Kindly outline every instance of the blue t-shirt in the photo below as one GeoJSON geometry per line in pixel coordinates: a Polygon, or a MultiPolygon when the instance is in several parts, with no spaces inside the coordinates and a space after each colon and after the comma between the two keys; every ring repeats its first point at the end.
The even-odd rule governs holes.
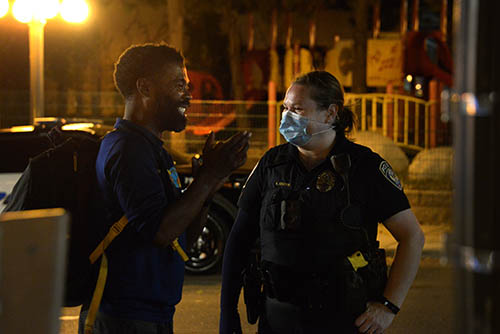
{"type": "MultiPolygon", "coordinates": [[[[169,247],[161,248],[154,245],[153,241],[167,206],[180,196],[180,182],[171,157],[163,148],[161,140],[148,130],[130,121],[118,119],[115,125],[116,130],[106,135],[101,144],[96,164],[96,168],[99,191],[99,213],[98,232],[100,239],[106,234],[112,224],[125,214],[129,222],[123,232],[113,240],[106,252],[109,264],[108,275],[100,311],[111,316],[159,323],[172,322],[175,306],[181,299],[184,272],[184,264],[180,256],[169,247]]],[[[180,245],[185,249],[185,234],[179,238],[180,245]]]]}

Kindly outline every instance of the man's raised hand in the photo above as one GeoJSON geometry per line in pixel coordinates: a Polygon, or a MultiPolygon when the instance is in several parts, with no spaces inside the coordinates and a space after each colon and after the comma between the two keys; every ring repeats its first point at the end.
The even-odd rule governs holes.
{"type": "Polygon", "coordinates": [[[243,165],[246,161],[248,148],[249,148],[249,140],[251,137],[251,132],[243,131],[244,132],[239,132],[225,141],[219,142],[215,142],[215,136],[213,132],[211,132],[206,141],[203,151],[203,164],[202,169],[217,179],[222,179],[228,176],[235,170],[243,165]]]}

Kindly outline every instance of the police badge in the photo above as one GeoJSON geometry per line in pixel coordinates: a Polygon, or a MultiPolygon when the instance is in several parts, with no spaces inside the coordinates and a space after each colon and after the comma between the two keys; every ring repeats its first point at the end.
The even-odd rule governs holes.
{"type": "Polygon", "coordinates": [[[334,187],[335,183],[335,177],[332,171],[328,170],[326,170],[321,173],[317,178],[316,185],[316,189],[321,192],[327,192],[331,190],[334,187]]]}

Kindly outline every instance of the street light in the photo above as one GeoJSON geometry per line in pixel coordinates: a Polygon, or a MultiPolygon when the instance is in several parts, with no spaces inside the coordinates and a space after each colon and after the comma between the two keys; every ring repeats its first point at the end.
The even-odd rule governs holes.
{"type": "Polygon", "coordinates": [[[0,18],[1,18],[6,15],[9,9],[9,4],[8,0],[0,0],[0,18]]]}
{"type": "MultiPolygon", "coordinates": [[[[16,0],[12,7],[12,13],[16,20],[28,24],[29,28],[30,78],[30,118],[33,124],[35,117],[44,117],[44,28],[47,19],[53,18],[59,14],[68,22],[77,23],[83,22],[87,17],[89,12],[89,8],[85,0],[16,0]]],[[[9,4],[8,0],[0,0],[0,17],[6,14],[9,8],[9,4]]]]}
{"type": "Polygon", "coordinates": [[[84,21],[88,16],[89,12],[89,8],[85,1],[71,0],[67,0],[62,2],[60,12],[63,19],[69,22],[76,23],[80,23],[84,21]]]}

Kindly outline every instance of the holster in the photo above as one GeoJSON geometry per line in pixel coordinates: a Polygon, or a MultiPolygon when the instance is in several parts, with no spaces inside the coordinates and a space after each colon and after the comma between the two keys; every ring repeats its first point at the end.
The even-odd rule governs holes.
{"type": "Polygon", "coordinates": [[[358,316],[366,310],[366,303],[371,300],[376,300],[383,294],[387,281],[387,267],[385,257],[385,251],[382,249],[375,248],[366,252],[362,252],[364,258],[369,264],[356,270],[346,258],[343,267],[341,297],[345,312],[354,316],[358,316]]]}
{"type": "Polygon", "coordinates": [[[252,253],[247,265],[242,272],[244,299],[247,311],[247,319],[250,324],[255,324],[257,321],[262,311],[263,307],[264,295],[262,290],[263,286],[259,264],[258,255],[252,253]]]}
{"type": "Polygon", "coordinates": [[[368,300],[367,281],[361,274],[359,269],[356,271],[348,260],[344,258],[344,261],[341,272],[341,279],[339,283],[340,287],[339,294],[339,298],[343,307],[343,311],[347,314],[357,316],[363,313],[366,309],[366,304],[368,300]]]}

